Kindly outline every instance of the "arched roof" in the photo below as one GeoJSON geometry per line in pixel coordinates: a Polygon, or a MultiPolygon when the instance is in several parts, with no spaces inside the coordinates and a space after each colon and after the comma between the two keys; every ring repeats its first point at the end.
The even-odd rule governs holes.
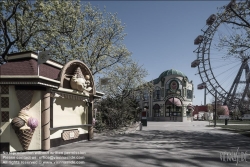
{"type": "Polygon", "coordinates": [[[154,84],[160,83],[158,82],[164,77],[174,75],[178,75],[184,77],[186,77],[186,75],[180,71],[173,69],[169,69],[171,70],[167,70],[163,72],[162,72],[158,78],[154,80],[154,84]]]}

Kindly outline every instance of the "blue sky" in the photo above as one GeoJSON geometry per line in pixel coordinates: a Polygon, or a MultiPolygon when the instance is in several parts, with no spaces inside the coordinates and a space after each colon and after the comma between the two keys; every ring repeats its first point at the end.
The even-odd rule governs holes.
{"type": "MultiPolygon", "coordinates": [[[[195,105],[203,104],[204,98],[204,90],[197,90],[197,84],[201,83],[200,75],[194,75],[198,72],[198,68],[191,68],[191,62],[196,59],[196,54],[192,52],[198,47],[194,44],[194,40],[198,35],[202,35],[201,29],[205,26],[206,20],[210,15],[218,12],[217,8],[227,4],[231,1],[88,1],[94,6],[98,6],[101,10],[106,5],[106,11],[113,13],[116,13],[121,22],[126,24],[125,33],[127,33],[124,43],[130,52],[131,50],[133,59],[145,68],[146,68],[149,74],[146,78],[147,81],[157,78],[163,71],[170,69],[176,69],[184,73],[189,79],[193,81],[195,87],[194,92],[195,97],[193,103],[195,105]]],[[[207,103],[211,102],[213,96],[209,95],[207,97],[207,103]]],[[[83,1],[85,4],[87,1],[83,1]]]]}

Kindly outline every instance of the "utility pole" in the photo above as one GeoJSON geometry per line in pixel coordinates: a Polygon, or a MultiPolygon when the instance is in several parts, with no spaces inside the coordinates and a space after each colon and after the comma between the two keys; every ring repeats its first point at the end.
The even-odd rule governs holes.
{"type": "Polygon", "coordinates": [[[214,119],[215,117],[214,122],[214,127],[216,127],[216,123],[217,113],[217,91],[215,91],[215,115],[214,119]]]}
{"type": "Polygon", "coordinates": [[[204,106],[206,106],[206,87],[204,90],[204,106]]]}

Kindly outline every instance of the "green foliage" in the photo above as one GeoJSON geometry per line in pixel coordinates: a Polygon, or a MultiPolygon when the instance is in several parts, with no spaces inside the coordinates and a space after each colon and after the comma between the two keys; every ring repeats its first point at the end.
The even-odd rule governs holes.
{"type": "Polygon", "coordinates": [[[95,125],[94,124],[95,129],[99,131],[100,132],[101,132],[105,129],[106,125],[102,122],[102,119],[101,114],[97,114],[95,125]]]}
{"type": "Polygon", "coordinates": [[[35,51],[45,49],[50,49],[52,54],[52,59],[64,64],[66,60],[68,61],[77,59],[83,61],[90,69],[93,75],[99,73],[103,70],[112,66],[117,63],[125,63],[127,59],[131,54],[122,43],[126,35],[124,32],[124,26],[118,18],[116,14],[112,14],[94,7],[89,4],[83,5],[79,1],[69,0],[48,1],[42,0],[7,0],[0,3],[1,12],[0,17],[0,47],[1,55],[4,59],[7,53],[23,51],[35,51]]]}
{"type": "Polygon", "coordinates": [[[125,126],[126,125],[131,123],[129,122],[134,122],[139,120],[139,114],[138,116],[139,111],[138,108],[138,104],[135,100],[131,98],[127,98],[122,100],[118,98],[105,98],[107,99],[103,99],[99,104],[98,103],[97,110],[102,113],[102,121],[105,122],[107,127],[111,129],[114,129],[125,126]]]}
{"type": "Polygon", "coordinates": [[[136,63],[131,60],[128,60],[126,64],[117,64],[110,70],[106,70],[104,73],[104,78],[109,78],[109,84],[105,85],[101,85],[98,82],[98,86],[100,90],[104,92],[106,96],[114,98],[121,98],[121,100],[125,98],[127,98],[133,95],[133,92],[138,91],[142,92],[146,89],[150,90],[153,87],[151,83],[144,82],[144,78],[148,75],[147,71],[136,63]]]}
{"type": "Polygon", "coordinates": [[[235,110],[232,112],[231,111],[231,115],[232,119],[236,120],[241,116],[241,112],[237,109],[235,110]]]}
{"type": "Polygon", "coordinates": [[[49,1],[39,0],[35,1],[17,0],[5,0],[7,1],[2,1],[0,5],[1,11],[0,19],[1,25],[0,33],[3,40],[4,41],[0,41],[1,49],[1,56],[5,57],[7,53],[14,51],[38,50],[42,48],[48,48],[52,42],[54,37],[65,35],[69,32],[73,32],[74,28],[68,25],[74,24],[77,20],[76,16],[80,14],[79,13],[80,8],[79,1],[49,1]]]}
{"type": "Polygon", "coordinates": [[[106,70],[104,74],[104,78],[109,78],[108,84],[102,85],[98,85],[101,91],[105,93],[105,98],[100,101],[97,108],[102,114],[102,121],[106,123],[107,127],[111,129],[125,126],[133,122],[139,121],[139,114],[141,110],[138,103],[135,98],[135,92],[142,92],[148,89],[148,90],[152,89],[151,83],[147,83],[142,79],[147,75],[147,71],[140,66],[136,63],[128,59],[127,64],[117,64],[112,68],[110,70],[106,70]]]}

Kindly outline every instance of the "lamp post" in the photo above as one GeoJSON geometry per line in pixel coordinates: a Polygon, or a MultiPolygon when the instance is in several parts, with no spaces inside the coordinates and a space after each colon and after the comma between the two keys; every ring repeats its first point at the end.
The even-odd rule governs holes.
{"type": "Polygon", "coordinates": [[[150,89],[149,94],[149,113],[150,115],[148,116],[153,117],[152,114],[152,103],[151,98],[152,100],[152,94],[151,96],[152,91],[150,89]]]}
{"type": "Polygon", "coordinates": [[[204,90],[204,107],[206,104],[206,87],[204,90]]]}
{"type": "MultiPolygon", "coordinates": [[[[214,122],[214,127],[216,127],[216,123],[217,111],[217,91],[215,91],[215,115],[214,119],[215,117],[214,122]]],[[[217,87],[216,86],[216,88],[217,88],[217,87]]]]}

